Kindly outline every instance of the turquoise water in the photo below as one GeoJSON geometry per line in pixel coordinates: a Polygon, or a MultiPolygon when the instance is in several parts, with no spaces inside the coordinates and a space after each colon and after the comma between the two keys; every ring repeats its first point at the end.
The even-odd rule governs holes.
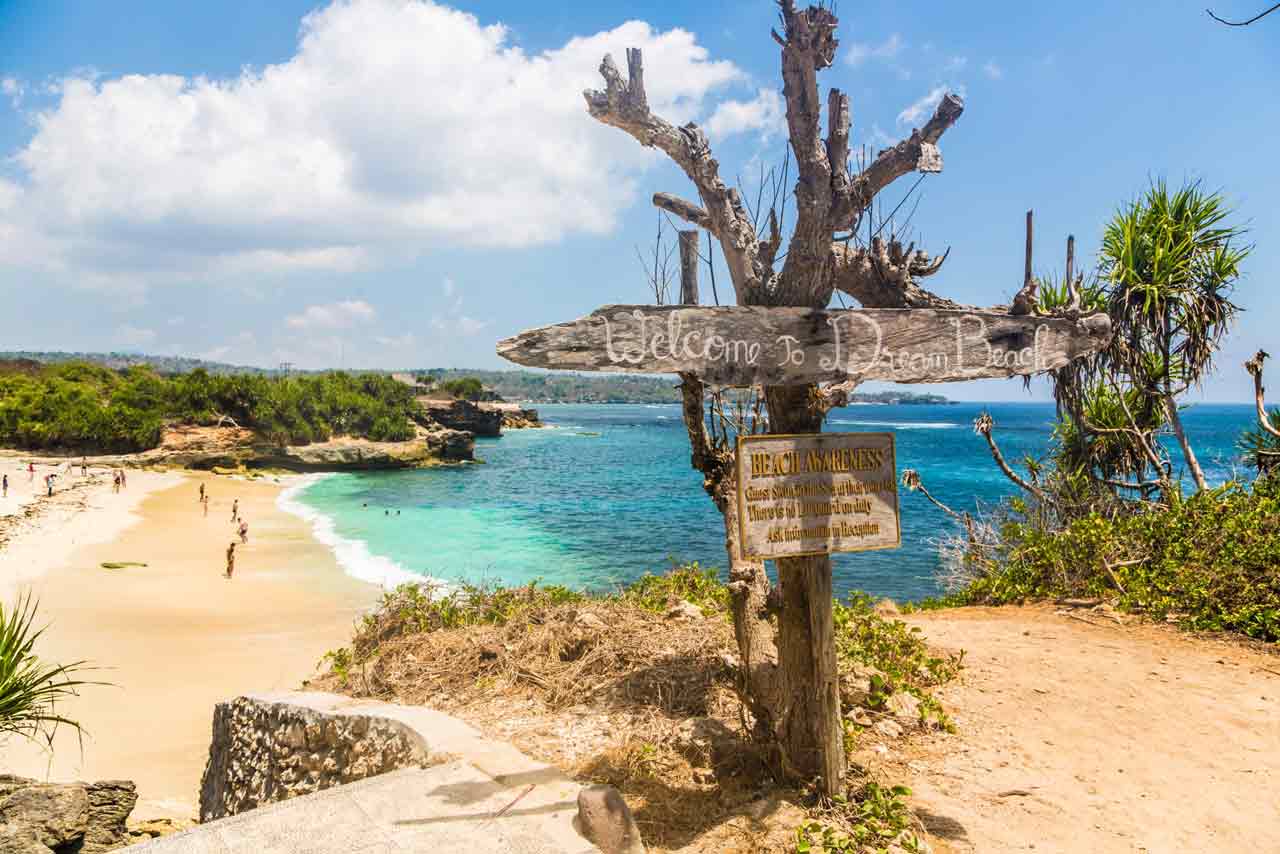
{"type": "MultiPolygon", "coordinates": [[[[311,519],[318,536],[334,549],[347,572],[374,581],[396,581],[419,577],[519,584],[536,578],[577,588],[604,589],[665,566],[671,557],[723,568],[725,561],[721,520],[688,462],[688,443],[678,405],[543,405],[538,410],[551,429],[511,431],[499,439],[478,440],[476,454],[485,464],[403,472],[338,474],[310,480],[281,499],[286,507],[311,519]]],[[[932,494],[959,510],[996,502],[1014,489],[992,463],[984,440],[972,432],[972,421],[983,409],[992,412],[1002,450],[1010,461],[1044,452],[1053,414],[1052,404],[961,404],[932,406],[869,405],[833,410],[825,428],[834,431],[893,431],[896,435],[898,469],[916,468],[932,494]]],[[[953,524],[918,493],[901,494],[903,544],[901,549],[834,556],[835,588],[842,594],[855,587],[901,600],[938,593],[934,575],[940,564],[934,540],[953,524]]],[[[1249,405],[1203,405],[1189,408],[1184,420],[1210,479],[1220,481],[1242,469],[1233,446],[1237,435],[1253,421],[1249,405]]]]}

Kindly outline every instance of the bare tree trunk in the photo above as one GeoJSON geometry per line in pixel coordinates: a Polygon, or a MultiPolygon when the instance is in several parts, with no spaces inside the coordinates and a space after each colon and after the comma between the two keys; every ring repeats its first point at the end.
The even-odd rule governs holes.
{"type": "Polygon", "coordinates": [[[1185,433],[1177,407],[1176,400],[1170,395],[1166,395],[1164,399],[1165,407],[1172,427],[1198,491],[1205,491],[1208,487],[1203,471],[1185,433]]]}
{"type": "Polygon", "coordinates": [[[741,662],[742,692],[755,720],[755,732],[758,737],[772,740],[780,713],[781,688],[774,628],[769,619],[768,604],[770,584],[762,562],[742,558],[739,546],[737,482],[735,473],[722,480],[717,503],[722,512],[729,565],[729,585],[731,614],[741,662]]]}
{"type": "MultiPolygon", "coordinates": [[[[820,777],[820,789],[828,796],[842,791],[845,773],[838,667],[834,640],[832,574],[829,555],[780,559],[776,561],[782,601],[779,619],[778,644],[783,713],[777,727],[784,771],[791,776],[820,777]]],[[[771,431],[778,433],[820,433],[823,413],[812,405],[813,386],[766,386],[771,431]]]]}

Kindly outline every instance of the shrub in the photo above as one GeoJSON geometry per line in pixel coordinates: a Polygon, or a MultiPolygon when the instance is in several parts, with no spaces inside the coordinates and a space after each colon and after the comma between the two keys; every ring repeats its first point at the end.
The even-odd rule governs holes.
{"type": "Polygon", "coordinates": [[[1012,503],[1003,507],[997,522],[1001,545],[982,575],[940,602],[944,604],[997,604],[1055,596],[1111,597],[1123,608],[1162,619],[1172,616],[1188,629],[1233,631],[1266,641],[1280,641],[1280,479],[1267,476],[1248,486],[1232,482],[1168,506],[1136,504],[1124,512],[1090,512],[1054,530],[1034,523],[1012,503]]]}

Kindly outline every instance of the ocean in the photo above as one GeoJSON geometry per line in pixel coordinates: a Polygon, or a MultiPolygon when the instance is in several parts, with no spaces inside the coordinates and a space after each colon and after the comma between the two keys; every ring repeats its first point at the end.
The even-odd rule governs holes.
{"type": "MultiPolygon", "coordinates": [[[[723,568],[726,563],[720,516],[701,488],[701,475],[690,468],[688,442],[678,405],[542,405],[537,407],[548,429],[508,431],[499,439],[477,439],[476,456],[484,463],[399,472],[346,473],[306,477],[281,495],[281,506],[309,520],[318,538],[332,548],[347,573],[380,584],[427,579],[515,585],[535,580],[589,590],[610,589],[676,560],[723,568]]],[[[831,411],[828,431],[893,431],[898,469],[915,468],[932,494],[958,511],[994,504],[1017,489],[994,466],[984,440],[972,431],[972,420],[984,410],[992,414],[1000,447],[1011,464],[1046,452],[1054,411],[1047,403],[959,403],[947,405],[857,405],[831,411]]],[[[919,494],[901,490],[902,548],[834,556],[834,585],[839,596],[860,588],[874,595],[913,600],[939,593],[937,538],[955,529],[954,523],[919,494]]],[[[1233,446],[1241,431],[1254,423],[1249,405],[1199,404],[1186,409],[1184,420],[1207,476],[1213,483],[1248,474],[1233,446]]]]}

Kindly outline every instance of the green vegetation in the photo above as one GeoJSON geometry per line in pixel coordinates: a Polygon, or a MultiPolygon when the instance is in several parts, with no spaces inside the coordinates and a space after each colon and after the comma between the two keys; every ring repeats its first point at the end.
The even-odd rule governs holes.
{"type": "Polygon", "coordinates": [[[1054,596],[1103,597],[1115,600],[1119,607],[1163,620],[1170,617],[1188,629],[1233,631],[1265,641],[1280,641],[1280,480],[1267,476],[1249,487],[1233,483],[1199,493],[1171,506],[1139,506],[1125,510],[1095,510],[1067,520],[1061,528],[1044,526],[1025,502],[1011,501],[998,516],[998,546],[979,555],[973,581],[959,591],[925,605],[1001,604],[1054,596]]]}
{"type": "Polygon", "coordinates": [[[869,781],[853,800],[837,795],[826,808],[814,812],[814,816],[797,827],[795,850],[799,854],[824,854],[874,852],[887,852],[892,849],[907,852],[920,852],[926,850],[914,829],[915,820],[905,800],[912,792],[905,786],[884,787],[869,781]]]}
{"type": "Polygon", "coordinates": [[[69,362],[27,370],[0,372],[0,445],[30,449],[108,452],[134,452],[157,446],[165,423],[205,425],[232,423],[280,444],[304,444],[342,434],[386,442],[408,439],[414,434],[413,421],[420,413],[411,388],[384,375],[336,373],[283,377],[241,374],[214,375],[201,369],[174,376],[162,376],[143,366],[116,370],[81,362],[69,362]]]}
{"type": "MultiPolygon", "coordinates": [[[[1136,201],[1122,208],[1105,230],[1098,278],[1082,288],[1083,308],[1108,312],[1115,335],[1106,350],[1052,374],[1060,415],[1046,460],[1027,459],[1025,477],[1005,463],[994,438],[994,422],[985,414],[974,423],[998,463],[1021,492],[983,516],[951,512],[964,529],[943,546],[953,593],[924,606],[1005,603],[1052,597],[1106,598],[1126,610],[1176,622],[1190,629],[1232,631],[1265,641],[1280,641],[1280,483],[1270,471],[1278,439],[1262,429],[1247,431],[1238,444],[1261,474],[1253,484],[1231,482],[1213,489],[1206,483],[1194,449],[1181,426],[1179,400],[1207,376],[1236,308],[1230,297],[1249,247],[1237,245],[1243,230],[1228,224],[1231,212],[1220,196],[1192,183],[1175,192],[1157,181],[1136,201]],[[1168,448],[1176,449],[1194,489],[1189,497],[1168,448]]],[[[1048,309],[1066,304],[1066,287],[1045,288],[1048,309]]],[[[1262,352],[1246,366],[1261,387],[1262,352]]],[[[1280,414],[1271,414],[1268,422],[1280,427],[1280,414]]]]}
{"type": "Polygon", "coordinates": [[[963,654],[939,657],[932,654],[923,639],[919,627],[908,627],[903,621],[888,619],[875,612],[871,596],[856,590],[845,603],[835,602],[833,612],[837,656],[844,670],[859,664],[875,669],[870,681],[870,705],[881,709],[895,692],[905,692],[920,701],[920,718],[925,722],[931,721],[948,730],[953,728],[941,705],[930,690],[949,681],[959,673],[963,663],[963,654]]]}
{"type": "Polygon", "coordinates": [[[439,388],[455,398],[474,401],[482,399],[486,393],[483,383],[478,378],[469,376],[444,381],[439,384],[439,388]]]}
{"type": "Polygon", "coordinates": [[[39,736],[51,744],[58,725],[67,725],[80,732],[80,724],[59,714],[56,707],[59,702],[77,694],[77,687],[91,683],[74,678],[86,669],[84,661],[62,665],[48,664],[35,655],[33,648],[45,630],[34,627],[38,604],[29,597],[23,597],[8,611],[0,604],[0,735],[16,734],[33,739],[39,736]]]}

